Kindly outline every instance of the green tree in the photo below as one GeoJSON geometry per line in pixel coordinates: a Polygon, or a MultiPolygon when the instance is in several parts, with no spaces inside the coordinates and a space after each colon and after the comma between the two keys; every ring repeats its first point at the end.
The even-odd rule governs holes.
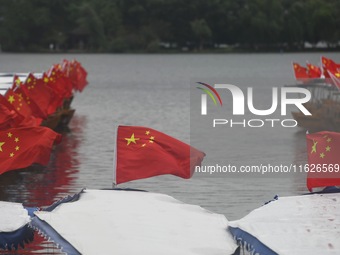
{"type": "Polygon", "coordinates": [[[284,45],[292,49],[302,47],[305,40],[314,43],[322,40],[334,44],[340,40],[340,0],[280,0],[276,1],[268,0],[186,0],[60,0],[0,0],[0,43],[3,50],[18,51],[45,51],[51,43],[56,49],[65,50],[82,48],[89,51],[157,51],[160,42],[170,43],[179,47],[185,46],[191,48],[195,46],[200,50],[205,45],[211,45],[224,43],[256,48],[280,47],[284,45]]]}
{"type": "Polygon", "coordinates": [[[93,7],[88,2],[84,2],[83,4],[79,6],[78,11],[78,17],[76,20],[77,27],[72,32],[77,35],[84,40],[85,47],[90,50],[102,50],[106,49],[106,40],[104,30],[104,26],[99,16],[93,7]]]}
{"type": "Polygon", "coordinates": [[[198,41],[199,46],[199,50],[202,50],[204,42],[206,42],[211,38],[212,34],[211,30],[207,23],[204,19],[196,19],[190,23],[191,27],[192,30],[194,35],[198,41]]]}

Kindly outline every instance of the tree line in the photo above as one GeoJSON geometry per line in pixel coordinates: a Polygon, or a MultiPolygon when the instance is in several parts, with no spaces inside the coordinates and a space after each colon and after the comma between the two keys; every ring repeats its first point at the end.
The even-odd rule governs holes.
{"type": "Polygon", "coordinates": [[[50,51],[120,52],[192,51],[241,49],[256,50],[267,49],[302,50],[306,41],[312,45],[323,40],[329,48],[339,48],[340,34],[340,1],[336,0],[203,0],[51,0],[0,0],[0,43],[2,51],[29,51],[33,52],[50,51]]]}

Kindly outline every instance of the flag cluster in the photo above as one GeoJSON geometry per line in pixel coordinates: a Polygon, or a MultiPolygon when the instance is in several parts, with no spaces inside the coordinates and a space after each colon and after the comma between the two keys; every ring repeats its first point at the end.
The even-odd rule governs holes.
{"type": "Polygon", "coordinates": [[[75,111],[69,108],[73,98],[73,91],[82,91],[87,84],[87,73],[78,61],[69,61],[65,60],[60,64],[54,65],[46,72],[41,75],[41,77],[37,77],[30,73],[27,77],[25,81],[21,81],[18,77],[14,77],[12,88],[9,88],[4,96],[0,95],[0,105],[3,110],[0,114],[0,129],[25,126],[47,126],[53,129],[60,123],[65,123],[65,119],[75,111]]]}
{"type": "Polygon", "coordinates": [[[321,59],[321,65],[319,66],[308,63],[307,62],[306,67],[302,66],[299,64],[295,62],[293,62],[293,67],[294,73],[296,80],[303,81],[307,81],[310,79],[325,79],[331,84],[336,86],[340,89],[340,64],[336,63],[332,59],[322,56],[321,59]]]}
{"type": "Polygon", "coordinates": [[[65,60],[60,64],[55,64],[49,70],[38,77],[30,73],[23,82],[19,77],[14,76],[12,87],[8,89],[4,96],[0,94],[0,174],[10,170],[28,167],[34,163],[47,165],[53,145],[60,142],[62,136],[52,130],[62,123],[66,125],[73,115],[74,111],[70,106],[75,91],[81,92],[87,84],[87,73],[80,63],[74,60],[70,61],[65,60]]]}

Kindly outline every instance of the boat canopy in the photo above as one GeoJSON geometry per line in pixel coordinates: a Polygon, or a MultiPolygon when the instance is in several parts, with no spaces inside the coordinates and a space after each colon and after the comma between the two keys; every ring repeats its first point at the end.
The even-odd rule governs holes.
{"type": "Polygon", "coordinates": [[[229,222],[229,229],[235,239],[249,251],[255,254],[262,254],[271,255],[278,254],[283,255],[314,254],[333,255],[340,254],[340,193],[331,193],[329,194],[311,194],[299,196],[285,197],[281,197],[253,211],[243,218],[239,220],[229,222]]]}
{"type": "Polygon", "coordinates": [[[79,195],[79,200],[69,199],[67,203],[62,202],[54,206],[51,210],[39,211],[35,213],[36,217],[31,224],[61,246],[63,251],[69,254],[131,254],[166,255],[181,254],[185,255],[196,254],[233,254],[237,247],[231,235],[227,230],[228,222],[225,216],[208,211],[198,206],[183,203],[167,195],[138,191],[116,190],[86,190],[79,195]],[[67,246],[62,239],[66,240],[72,247],[67,246]]]}
{"type": "Polygon", "coordinates": [[[0,201],[0,210],[1,214],[0,221],[0,249],[5,250],[16,250],[19,246],[24,247],[24,244],[32,241],[34,234],[34,230],[29,227],[30,219],[29,212],[24,208],[22,204],[9,202],[0,201]]]}

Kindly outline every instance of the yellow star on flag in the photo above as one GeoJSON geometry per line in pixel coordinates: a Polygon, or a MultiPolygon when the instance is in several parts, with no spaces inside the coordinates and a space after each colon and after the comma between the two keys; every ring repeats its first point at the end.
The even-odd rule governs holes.
{"type": "Polygon", "coordinates": [[[4,151],[2,150],[2,146],[6,143],[4,142],[0,142],[0,152],[4,151]]]}
{"type": "Polygon", "coordinates": [[[137,143],[135,142],[141,138],[136,138],[134,137],[134,133],[133,133],[130,138],[125,138],[126,142],[127,140],[127,144],[128,146],[131,142],[135,144],[137,143]]]}
{"type": "Polygon", "coordinates": [[[324,158],[325,156],[325,154],[324,153],[320,153],[320,158],[324,158]]]}
{"type": "Polygon", "coordinates": [[[329,146],[326,147],[326,152],[329,152],[331,149],[331,147],[329,146]]]}
{"type": "Polygon", "coordinates": [[[11,96],[9,96],[8,100],[12,105],[15,100],[14,96],[12,94],[11,96]]]}
{"type": "Polygon", "coordinates": [[[312,152],[316,153],[316,147],[318,142],[313,140],[313,144],[311,153],[314,153],[312,152]]]}
{"type": "Polygon", "coordinates": [[[10,132],[6,134],[8,135],[7,136],[10,138],[12,137],[12,133],[10,132]]]}
{"type": "Polygon", "coordinates": [[[151,134],[150,133],[150,131],[148,130],[144,133],[147,135],[151,134]]]}

